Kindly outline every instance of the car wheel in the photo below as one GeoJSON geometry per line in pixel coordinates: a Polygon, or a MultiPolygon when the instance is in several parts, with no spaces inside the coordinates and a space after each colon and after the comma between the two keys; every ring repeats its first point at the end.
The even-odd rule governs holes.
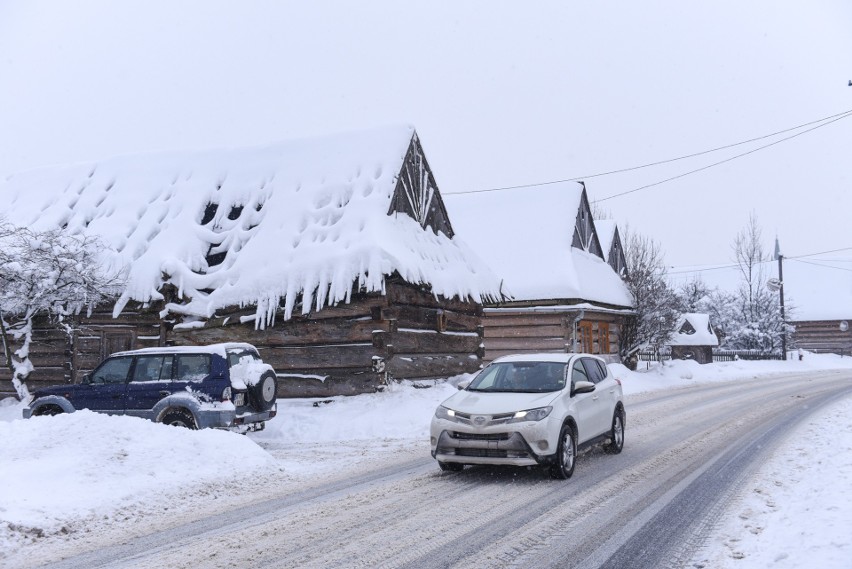
{"type": "Polygon", "coordinates": [[[165,413],[160,421],[166,425],[176,426],[191,429],[196,429],[197,427],[192,415],[187,409],[174,409],[165,413]]]}
{"type": "Polygon", "coordinates": [[[438,464],[442,471],[457,472],[462,471],[465,465],[458,463],[448,463],[439,461],[438,464]]]}
{"type": "Polygon", "coordinates": [[[612,428],[610,435],[610,443],[603,447],[605,451],[611,454],[617,454],[622,451],[624,444],[624,412],[622,408],[618,407],[613,415],[612,428]]]}
{"type": "Polygon", "coordinates": [[[35,416],[54,416],[65,412],[63,410],[59,405],[44,405],[38,409],[32,414],[35,416]]]}
{"type": "Polygon", "coordinates": [[[273,371],[266,371],[261,377],[257,384],[250,387],[249,393],[254,407],[261,411],[267,411],[271,409],[276,401],[277,393],[277,380],[273,371]]]}
{"type": "Polygon", "coordinates": [[[559,442],[556,455],[556,462],[550,467],[550,473],[553,478],[560,479],[568,479],[573,475],[577,452],[577,443],[575,431],[571,425],[565,424],[562,428],[560,432],[559,442]]]}

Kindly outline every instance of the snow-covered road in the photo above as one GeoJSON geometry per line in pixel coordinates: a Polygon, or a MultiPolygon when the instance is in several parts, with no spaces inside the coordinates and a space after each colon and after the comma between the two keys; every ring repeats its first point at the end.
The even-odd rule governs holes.
{"type": "MultiPolygon", "coordinates": [[[[133,554],[122,566],[227,566],[250,554],[252,566],[406,566],[484,565],[552,564],[568,539],[576,559],[601,560],[614,545],[599,537],[624,531],[625,517],[663,507],[659,497],[679,484],[685,464],[705,462],[731,432],[748,433],[749,400],[742,388],[768,382],[744,382],[744,378],[779,372],[779,364],[677,365],[640,374],[622,372],[628,399],[628,444],[623,454],[615,457],[594,452],[582,458],[572,481],[556,484],[539,472],[515,469],[469,469],[459,475],[441,475],[429,457],[425,429],[435,404],[453,391],[447,384],[429,389],[397,388],[388,393],[338,400],[315,407],[308,401],[282,402],[282,414],[266,431],[248,438],[225,433],[176,431],[141,421],[81,413],[61,418],[0,422],[6,464],[0,474],[0,488],[14,488],[0,503],[0,536],[9,567],[35,566],[94,549],[96,557],[78,558],[75,566],[90,566],[109,545],[119,557],[133,554]],[[706,381],[737,378],[740,382],[703,386],[706,381]],[[250,513],[264,511],[263,524],[255,525],[250,513]],[[713,408],[729,418],[721,430],[713,408]],[[711,389],[727,398],[709,397],[711,389]],[[132,537],[150,535],[134,543],[132,537]]],[[[746,497],[732,500],[716,535],[709,535],[694,561],[715,567],[735,557],[751,557],[763,547],[742,537],[770,535],[772,510],[783,512],[785,504],[756,508],[746,497]]],[[[852,446],[852,435],[842,413],[833,408],[810,428],[811,440],[832,439],[831,445],[852,446]]],[[[780,470],[749,477],[744,489],[761,488],[759,497],[772,502],[780,470]]],[[[825,534],[851,507],[823,510],[817,537],[825,534]]],[[[809,559],[826,550],[824,567],[836,567],[826,548],[848,553],[850,538],[811,552],[809,559]]],[[[832,472],[849,491],[852,487],[849,461],[832,472]]],[[[787,479],[785,501],[793,507],[804,501],[787,479]]],[[[788,440],[806,455],[815,444],[802,445],[796,428],[788,440]]],[[[844,367],[849,360],[807,368],[844,367]]],[[[800,464],[801,480],[807,480],[807,464],[800,464]]],[[[791,381],[776,378],[767,383],[778,385],[791,381]]],[[[763,417],[771,408],[754,409],[763,417]]]]}

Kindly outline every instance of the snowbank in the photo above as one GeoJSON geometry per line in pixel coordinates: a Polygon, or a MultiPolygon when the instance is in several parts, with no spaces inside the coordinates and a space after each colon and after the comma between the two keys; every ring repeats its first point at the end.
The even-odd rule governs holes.
{"type": "Polygon", "coordinates": [[[852,358],[829,354],[819,354],[805,353],[803,360],[793,359],[785,361],[745,361],[721,362],[703,365],[691,360],[670,360],[661,364],[657,362],[640,362],[636,372],[632,372],[620,364],[612,364],[608,366],[615,376],[622,381],[623,391],[625,395],[715,381],[726,381],[784,373],[790,373],[831,369],[852,369],[852,358]]]}
{"type": "Polygon", "coordinates": [[[0,485],[4,496],[0,506],[0,551],[9,550],[40,537],[86,531],[92,523],[110,523],[128,516],[161,511],[197,496],[239,491],[239,479],[255,475],[281,473],[281,468],[274,458],[248,438],[234,433],[215,430],[188,431],[136,418],[104,415],[85,410],[53,417],[36,417],[29,420],[19,419],[21,406],[9,398],[3,402],[0,426],[4,467],[0,472],[0,485]]]}

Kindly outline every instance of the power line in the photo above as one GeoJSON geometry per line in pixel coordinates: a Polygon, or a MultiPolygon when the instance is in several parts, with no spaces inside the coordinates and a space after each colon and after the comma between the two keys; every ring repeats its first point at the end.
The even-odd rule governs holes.
{"type": "MultiPolygon", "coordinates": [[[[729,264],[725,265],[721,265],[717,266],[709,267],[705,269],[691,269],[676,271],[672,271],[666,273],[669,275],[688,274],[695,273],[699,273],[712,271],[726,269],[735,268],[739,266],[738,264],[729,264]]],[[[754,264],[760,264],[772,262],[768,260],[766,261],[760,261],[754,264]]]]}
{"type": "MultiPolygon", "coordinates": [[[[671,271],[667,271],[667,275],[672,275],[696,273],[726,269],[738,267],[737,263],[711,266],[703,269],[688,269],[683,267],[697,267],[704,266],[699,264],[693,265],[672,266],[671,268],[678,268],[683,270],[671,271]]],[[[792,256],[784,256],[783,260],[793,260],[799,262],[834,268],[841,270],[852,270],[839,267],[832,267],[829,265],[819,265],[813,262],[801,261],[800,259],[811,257],[824,254],[852,250],[852,247],[845,247],[836,249],[792,256]]],[[[768,259],[763,261],[759,261],[758,264],[774,263],[775,260],[768,259]]],[[[836,260],[836,262],[852,262],[852,260],[836,260]]]]}
{"type": "Polygon", "coordinates": [[[819,252],[787,257],[785,255],[784,259],[796,259],[831,253],[852,250],[852,247],[846,247],[842,248],[824,251],[819,252]]]}
{"type": "Polygon", "coordinates": [[[852,272],[852,269],[842,267],[838,267],[830,265],[827,265],[810,261],[805,261],[798,259],[791,259],[795,262],[816,266],[823,268],[829,268],[843,271],[848,272],[852,272]]]}
{"type": "MultiPolygon", "coordinates": [[[[492,188],[454,192],[448,192],[444,195],[452,195],[491,192],[534,187],[574,181],[578,181],[627,172],[674,162],[681,160],[692,158],[769,138],[816,124],[817,126],[798,134],[803,134],[852,115],[852,109],[840,113],[757,137],[703,151],[668,159],[604,172],[556,180],[542,182],[492,188]]],[[[749,152],[721,162],[648,186],[657,185],[734,159],[752,153],[749,152]]],[[[596,201],[602,201],[616,197],[624,194],[618,194],[596,201]]],[[[625,193],[631,193],[646,188],[642,187],[625,193]]],[[[771,144],[757,149],[751,152],[772,146],[771,144]]],[[[792,136],[777,142],[782,142],[795,136],[792,136]]]]}
{"type": "Polygon", "coordinates": [[[851,112],[832,120],[811,128],[768,144],[756,148],[751,150],[705,166],[656,182],[633,189],[615,194],[593,201],[597,203],[605,201],[654,187],[670,181],[676,180],[684,177],[734,160],[754,153],[797,137],[847,117],[852,116],[851,112]]]}

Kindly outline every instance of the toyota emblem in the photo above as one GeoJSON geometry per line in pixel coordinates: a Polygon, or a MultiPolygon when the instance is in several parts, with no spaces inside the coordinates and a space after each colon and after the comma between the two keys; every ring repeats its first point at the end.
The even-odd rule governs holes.
{"type": "Polygon", "coordinates": [[[482,426],[486,424],[487,420],[488,419],[484,416],[475,416],[473,419],[473,423],[477,426],[482,426]]]}

